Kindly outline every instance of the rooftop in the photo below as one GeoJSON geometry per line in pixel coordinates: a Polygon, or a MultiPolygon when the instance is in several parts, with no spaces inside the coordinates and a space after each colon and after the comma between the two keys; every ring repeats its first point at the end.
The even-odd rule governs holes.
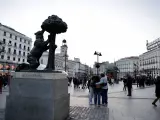
{"type": "Polygon", "coordinates": [[[119,60],[132,59],[139,59],[139,57],[137,56],[129,56],[131,57],[127,57],[119,59],[118,62],[119,60]]]}
{"type": "Polygon", "coordinates": [[[30,39],[32,39],[27,36],[21,33],[10,27],[6,25],[4,25],[1,23],[0,22],[0,26],[2,26],[9,29],[22,35],[23,36],[28,38],[30,39]]]}

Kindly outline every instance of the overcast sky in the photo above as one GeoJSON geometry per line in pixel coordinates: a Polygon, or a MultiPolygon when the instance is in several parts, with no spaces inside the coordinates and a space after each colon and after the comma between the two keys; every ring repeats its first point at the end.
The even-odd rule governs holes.
{"type": "MultiPolygon", "coordinates": [[[[34,33],[39,30],[42,23],[47,17],[53,14],[57,15],[63,19],[68,25],[68,29],[67,32],[59,35],[57,35],[56,43],[58,47],[61,46],[63,38],[67,40],[69,57],[72,59],[76,57],[80,58],[81,62],[86,64],[91,65],[96,61],[96,56],[93,55],[94,51],[98,51],[102,53],[102,57],[100,57],[100,62],[105,61],[112,62],[121,58],[129,56],[136,56],[141,54],[146,51],[146,40],[151,41],[155,40],[156,38],[160,37],[160,0],[0,0],[0,22],[11,27],[20,32],[30,37],[35,40],[34,33]]],[[[47,39],[47,33],[45,33],[45,39],[47,39]]]]}

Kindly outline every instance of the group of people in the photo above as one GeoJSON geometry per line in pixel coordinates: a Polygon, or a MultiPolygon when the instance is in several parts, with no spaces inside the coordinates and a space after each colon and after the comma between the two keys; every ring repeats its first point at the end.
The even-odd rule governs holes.
{"type": "Polygon", "coordinates": [[[140,75],[142,76],[138,76],[136,79],[137,85],[137,87],[145,87],[145,85],[148,85],[149,86],[154,84],[156,79],[151,77],[152,76],[146,76],[140,75]]]}
{"type": "MultiPolygon", "coordinates": [[[[80,86],[81,84],[82,87],[81,88],[84,89],[86,88],[87,80],[87,78],[83,77],[85,78],[75,78],[77,77],[71,79],[73,79],[74,88],[80,88],[80,86]]],[[[71,81],[70,84],[71,86],[71,81]]]]}
{"type": "Polygon", "coordinates": [[[101,77],[97,76],[93,76],[88,82],[89,94],[89,103],[92,104],[93,104],[93,97],[94,99],[94,104],[100,106],[102,104],[104,106],[106,106],[108,103],[108,91],[107,76],[106,78],[105,73],[104,75],[102,72],[101,77]],[[102,97],[102,101],[101,103],[101,99],[102,97]]]}
{"type": "MultiPolygon", "coordinates": [[[[133,78],[128,74],[124,77],[123,81],[124,83],[124,88],[122,89],[126,91],[126,87],[128,90],[128,96],[132,96],[132,86],[133,78]]],[[[156,76],[158,77],[154,80],[155,88],[155,93],[156,99],[151,103],[155,106],[157,106],[156,103],[160,98],[160,76],[156,76]]],[[[147,79],[146,80],[144,76],[140,76],[142,77],[138,77],[137,80],[137,87],[141,87],[142,86],[143,88],[146,82],[147,81],[151,81],[147,79]]],[[[150,84],[151,83],[152,85],[152,82],[148,83],[150,84]]]]}
{"type": "Polygon", "coordinates": [[[2,92],[2,88],[7,86],[8,84],[9,86],[10,76],[8,73],[4,73],[6,74],[1,75],[3,74],[0,74],[0,95],[2,92]]]}

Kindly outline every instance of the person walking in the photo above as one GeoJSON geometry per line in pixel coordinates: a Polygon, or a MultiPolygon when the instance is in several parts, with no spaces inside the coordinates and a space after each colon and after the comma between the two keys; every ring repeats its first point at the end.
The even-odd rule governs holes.
{"type": "Polygon", "coordinates": [[[102,88],[102,94],[101,92],[102,96],[102,105],[107,105],[108,103],[108,90],[107,77],[104,76],[106,75],[102,73],[101,76],[100,82],[96,83],[96,84],[101,86],[102,88]]]}
{"type": "Polygon", "coordinates": [[[112,76],[111,80],[111,84],[114,85],[114,78],[112,76]]]}
{"type": "Polygon", "coordinates": [[[123,91],[126,91],[127,84],[127,80],[125,76],[123,79],[124,88],[123,86],[123,91]]]}
{"type": "Polygon", "coordinates": [[[157,107],[156,103],[160,98],[160,76],[157,76],[157,80],[155,84],[156,85],[155,89],[155,93],[157,98],[152,102],[153,105],[157,107]]]}
{"type": "Polygon", "coordinates": [[[128,94],[127,96],[132,96],[132,78],[128,73],[127,76],[127,82],[128,94]]]}

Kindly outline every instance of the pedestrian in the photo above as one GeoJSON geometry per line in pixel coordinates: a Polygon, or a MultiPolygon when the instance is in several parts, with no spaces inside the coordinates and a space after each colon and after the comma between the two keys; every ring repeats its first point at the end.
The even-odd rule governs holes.
{"type": "Polygon", "coordinates": [[[136,79],[137,85],[138,88],[139,86],[140,77],[139,75],[136,79]]]}
{"type": "Polygon", "coordinates": [[[77,78],[73,78],[74,89],[75,88],[77,88],[77,82],[78,82],[77,78]]]}
{"type": "Polygon", "coordinates": [[[156,103],[160,98],[160,76],[157,76],[157,80],[155,84],[156,85],[155,89],[155,93],[157,98],[154,100],[152,104],[155,106],[157,106],[156,103]]]}
{"type": "Polygon", "coordinates": [[[97,85],[101,85],[102,89],[102,94],[101,92],[102,96],[102,105],[107,105],[108,103],[108,90],[107,77],[104,76],[106,75],[102,73],[101,76],[100,82],[96,83],[97,85]]]}
{"type": "Polygon", "coordinates": [[[6,72],[3,76],[3,83],[4,89],[8,84],[8,83],[9,79],[8,81],[9,78],[6,72]]]}
{"type": "Polygon", "coordinates": [[[111,84],[114,85],[114,78],[112,76],[111,80],[111,84]]]}
{"type": "Polygon", "coordinates": [[[127,76],[127,82],[128,94],[127,96],[132,96],[132,78],[128,73],[127,76]]]}
{"type": "Polygon", "coordinates": [[[92,105],[92,103],[93,105],[92,100],[94,96],[93,87],[94,87],[94,83],[93,79],[89,79],[88,82],[87,87],[88,85],[89,93],[89,104],[92,105]]]}
{"type": "Polygon", "coordinates": [[[2,94],[3,81],[3,78],[1,73],[0,75],[0,94],[2,94]]]}
{"type": "Polygon", "coordinates": [[[127,80],[125,76],[123,79],[124,88],[123,86],[123,91],[126,91],[127,84],[127,80]]]}
{"type": "Polygon", "coordinates": [[[100,85],[96,85],[96,82],[97,84],[100,80],[99,76],[93,76],[92,78],[93,82],[93,86],[94,98],[94,103],[96,106],[98,101],[98,106],[100,106],[101,90],[101,86],[100,85]]]}

